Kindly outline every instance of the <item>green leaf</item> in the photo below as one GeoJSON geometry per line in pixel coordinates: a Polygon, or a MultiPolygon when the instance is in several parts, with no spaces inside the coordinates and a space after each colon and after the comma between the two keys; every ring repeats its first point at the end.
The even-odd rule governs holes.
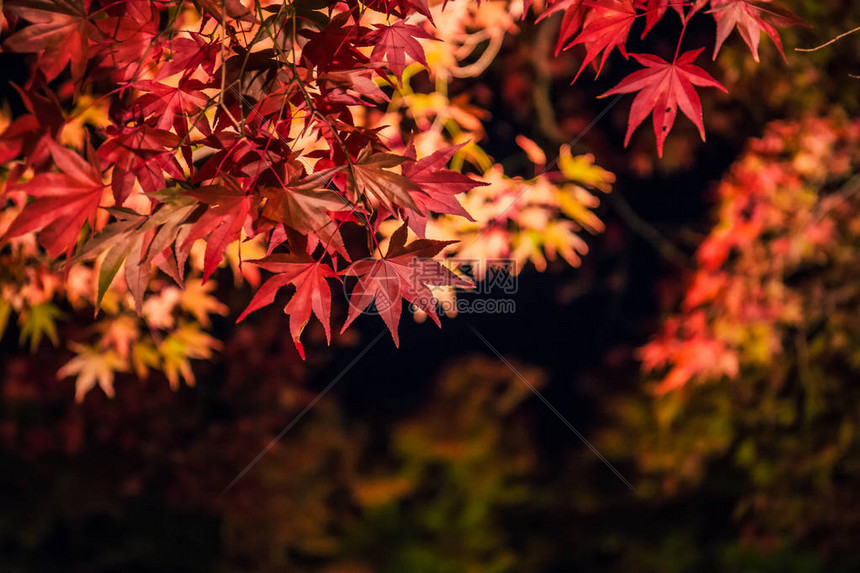
{"type": "Polygon", "coordinates": [[[56,320],[62,317],[62,314],[58,307],[50,303],[43,303],[32,306],[21,318],[22,326],[20,338],[21,345],[29,340],[31,353],[36,351],[43,337],[47,336],[55,348],[59,343],[57,331],[56,320]]]}

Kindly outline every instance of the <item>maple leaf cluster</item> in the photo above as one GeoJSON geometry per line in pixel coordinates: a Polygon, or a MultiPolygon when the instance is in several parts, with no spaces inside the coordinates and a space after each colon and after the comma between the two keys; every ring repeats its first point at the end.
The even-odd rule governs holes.
{"type": "MultiPolygon", "coordinates": [[[[770,37],[784,58],[783,47],[776,26],[802,24],[801,20],[770,0],[692,0],[686,1],[664,0],[551,0],[539,20],[557,13],[563,13],[556,53],[582,45],[587,50],[574,82],[589,64],[593,64],[597,75],[602,71],[609,57],[616,49],[625,58],[632,58],[644,68],[632,73],[601,97],[638,92],[632,104],[625,141],[626,146],[634,132],[650,114],[657,143],[658,154],[662,157],[664,143],[673,126],[679,110],[695,124],[703,140],[705,136],[702,107],[696,87],[714,87],[726,91],[724,87],[703,69],[694,63],[705,47],[682,51],[684,36],[691,19],[698,14],[709,13],[716,22],[717,34],[713,54],[714,60],[731,32],[737,30],[758,63],[760,38],[762,31],[770,37]],[[645,38],[663,18],[672,13],[679,18],[679,31],[674,54],[669,60],[656,54],[627,53],[626,46],[637,22],[641,22],[641,37],[645,38]]],[[[525,0],[527,9],[531,0],[525,0]]]]}
{"type": "MultiPolygon", "coordinates": [[[[406,260],[436,254],[446,242],[413,243],[390,256],[376,250],[380,223],[393,218],[408,222],[413,232],[423,238],[422,222],[433,213],[466,214],[454,196],[481,183],[447,169],[450,149],[420,160],[410,153],[393,153],[376,131],[356,123],[354,108],[386,102],[385,83],[402,76],[407,62],[426,63],[418,39],[431,39],[428,5],[420,0],[367,6],[385,17],[368,29],[362,21],[365,8],[355,3],[198,2],[194,4],[140,0],[119,3],[79,0],[70,2],[6,2],[3,9],[11,29],[3,44],[6,50],[31,54],[33,69],[28,84],[19,90],[29,113],[14,120],[0,139],[0,158],[12,165],[5,191],[20,208],[2,236],[7,241],[32,233],[50,257],[65,256],[70,263],[97,259],[99,304],[120,271],[140,313],[155,267],[182,284],[189,255],[196,242],[206,243],[201,277],[204,284],[221,262],[229,244],[259,237],[268,255],[255,265],[273,273],[242,316],[274,300],[275,286],[293,285],[295,292],[286,308],[296,347],[303,353],[300,336],[313,311],[329,332],[332,284],[346,275],[359,275],[370,292],[376,275],[364,276],[362,258],[406,260]],[[57,141],[68,121],[62,102],[103,85],[115,86],[102,96],[111,100],[107,124],[89,132],[82,150],[72,150],[57,141]],[[362,228],[371,246],[343,241],[344,228],[362,228]],[[68,69],[67,94],[52,90],[68,69]],[[425,15],[423,24],[406,23],[410,15],[425,15]]],[[[397,320],[386,321],[396,341],[397,320]]]]}
{"type": "Polygon", "coordinates": [[[641,350],[642,368],[658,376],[657,393],[674,391],[692,382],[703,383],[736,378],[745,372],[775,366],[802,345],[817,345],[818,325],[833,321],[834,337],[849,322],[844,314],[854,315],[854,248],[858,240],[856,175],[860,161],[857,151],[860,140],[860,124],[835,117],[771,124],[762,139],[754,140],[719,187],[718,221],[697,252],[698,266],[690,278],[679,309],[666,318],[657,335],[641,350]]]}
{"type": "MultiPolygon", "coordinates": [[[[194,378],[179,352],[161,339],[207,323],[209,313],[225,314],[208,290],[188,303],[163,281],[168,277],[180,287],[198,279],[204,288],[217,268],[228,261],[237,281],[261,286],[240,318],[275,301],[281,288],[292,291],[285,308],[294,344],[303,356],[302,335],[313,314],[322,324],[326,339],[331,340],[332,292],[352,291],[345,326],[374,304],[397,343],[402,301],[421,301],[419,313],[440,321],[428,294],[449,296],[470,282],[438,265],[435,272],[415,276],[418,260],[456,256],[511,257],[542,270],[555,257],[575,266],[588,249],[579,232],[600,232],[603,226],[593,213],[613,177],[563,146],[559,172],[549,171],[542,149],[522,136],[517,140],[535,164],[535,178],[511,177],[479,147],[487,112],[447,90],[452,79],[476,76],[489,66],[524,11],[519,0],[441,3],[413,0],[362,3],[330,0],[125,1],[89,0],[10,0],[2,4],[2,50],[24,54],[30,68],[25,85],[15,86],[26,111],[0,127],[4,206],[0,212],[0,248],[12,249],[16,261],[39,259],[28,272],[25,296],[5,288],[0,309],[0,328],[14,310],[33,347],[45,336],[57,344],[55,294],[67,297],[76,309],[84,301],[115,315],[134,309],[141,320],[121,338],[100,334],[98,344],[74,346],[80,359],[62,372],[78,375],[79,386],[111,388],[107,371],[162,369],[172,381],[194,378]],[[145,360],[134,354],[147,329],[159,333],[145,360]],[[412,79],[426,70],[433,88],[427,89],[412,79]],[[117,352],[96,365],[99,348],[117,352]]],[[[590,2],[551,2],[540,18],[564,12],[559,49],[585,45],[583,68],[594,62],[599,71],[616,46],[622,54],[636,18],[644,17],[647,34],[670,9],[686,23],[709,4],[605,0],[590,2]]],[[[694,63],[700,49],[677,54],[671,62],[649,54],[632,54],[643,67],[606,95],[637,92],[627,137],[653,111],[659,152],[680,108],[705,134],[695,87],[721,86],[694,63]]],[[[779,41],[772,26],[793,21],[753,2],[714,0],[710,12],[719,22],[716,51],[736,27],[757,56],[757,29],[779,41]]],[[[199,338],[191,355],[208,356],[217,343],[199,338]]]]}

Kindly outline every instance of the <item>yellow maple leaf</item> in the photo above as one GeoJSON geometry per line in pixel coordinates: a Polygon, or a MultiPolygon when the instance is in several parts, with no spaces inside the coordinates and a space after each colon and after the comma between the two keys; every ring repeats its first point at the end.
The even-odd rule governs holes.
{"type": "Polygon", "coordinates": [[[113,385],[115,372],[122,372],[127,371],[127,364],[116,352],[95,347],[87,346],[76,343],[71,343],[70,348],[78,354],[64,365],[57,373],[59,379],[76,375],[76,389],[75,396],[77,401],[81,402],[86,394],[97,385],[102,389],[107,396],[113,398],[115,393],[113,385]]]}
{"type": "Polygon", "coordinates": [[[180,302],[181,308],[185,311],[193,315],[199,323],[205,327],[210,326],[211,322],[209,318],[209,314],[217,314],[223,316],[227,314],[228,307],[209,294],[215,289],[216,285],[214,281],[209,281],[204,285],[200,279],[190,279],[186,281],[180,302]]]}
{"type": "Polygon", "coordinates": [[[596,165],[594,156],[590,154],[581,155],[575,157],[571,155],[569,146],[564,146],[560,153],[558,163],[559,168],[565,176],[571,180],[597,189],[604,192],[610,192],[615,179],[614,174],[596,165]]]}
{"type": "Polygon", "coordinates": [[[176,390],[179,386],[180,379],[184,379],[189,386],[194,386],[195,378],[191,368],[190,359],[210,359],[214,350],[220,349],[220,342],[202,331],[197,323],[190,323],[181,326],[167,337],[157,346],[163,361],[163,370],[169,381],[172,389],[176,390]]]}

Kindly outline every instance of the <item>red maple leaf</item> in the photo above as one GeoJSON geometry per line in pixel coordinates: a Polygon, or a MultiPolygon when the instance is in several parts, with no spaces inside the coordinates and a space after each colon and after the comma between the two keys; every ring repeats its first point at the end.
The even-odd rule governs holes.
{"type": "Polygon", "coordinates": [[[367,63],[368,58],[357,49],[354,44],[357,38],[365,37],[371,30],[361,26],[349,24],[349,13],[335,15],[321,31],[307,30],[301,30],[299,34],[310,39],[302,48],[302,63],[309,68],[315,68],[322,72],[354,69],[367,63]]]}
{"type": "Polygon", "coordinates": [[[395,214],[397,206],[415,210],[420,209],[409,192],[421,192],[420,188],[412,181],[403,175],[386,169],[398,166],[409,158],[389,153],[380,153],[372,154],[369,147],[362,151],[354,163],[349,166],[348,179],[353,202],[359,202],[363,196],[372,204],[376,206],[382,206],[390,212],[395,214]]]}
{"type": "Polygon", "coordinates": [[[326,187],[326,172],[318,172],[313,175],[280,188],[268,187],[261,189],[261,195],[267,199],[263,212],[264,217],[283,224],[303,234],[315,236],[327,247],[339,252],[349,261],[349,256],[345,248],[338,229],[339,225],[330,217],[329,212],[351,211],[353,207],[347,199],[340,194],[326,187]]]}
{"type": "Polygon", "coordinates": [[[270,255],[252,263],[264,269],[276,273],[261,286],[247,307],[238,318],[237,322],[242,321],[250,313],[274,302],[275,296],[280,289],[292,284],[297,289],[283,311],[290,316],[290,330],[292,339],[303,359],[305,354],[300,337],[313,312],[324,326],[327,339],[330,343],[331,289],[326,279],[338,277],[328,264],[312,260],[305,252],[305,248],[296,248],[294,253],[270,255]]]}
{"type": "Polygon", "coordinates": [[[89,162],[71,150],[61,146],[48,138],[47,144],[54,162],[62,173],[39,173],[21,187],[34,200],[26,205],[10,226],[4,238],[9,239],[29,232],[40,231],[38,240],[52,258],[64,253],[70,255],[85,222],[93,226],[105,187],[93,156],[89,162]]]}
{"type": "MultiPolygon", "coordinates": [[[[445,213],[464,217],[470,221],[475,221],[457,200],[456,195],[466,192],[475,187],[488,185],[487,183],[475,180],[458,172],[446,168],[452,156],[466,144],[462,144],[439,150],[428,156],[416,161],[407,161],[403,167],[403,174],[421,189],[422,193],[411,193],[413,198],[419,209],[406,209],[405,213],[410,227],[418,236],[423,238],[426,226],[426,212],[445,213]]],[[[407,156],[414,157],[414,147],[410,146],[406,152],[407,156]]]]}
{"type": "Polygon", "coordinates": [[[427,65],[423,48],[416,38],[435,39],[433,35],[429,34],[423,27],[402,22],[397,22],[389,26],[378,25],[376,29],[365,37],[374,46],[371,56],[373,60],[386,63],[389,69],[400,82],[407,63],[406,56],[426,67],[427,65]]]}
{"type": "Polygon", "coordinates": [[[430,316],[440,326],[440,321],[435,309],[436,299],[427,285],[472,288],[472,283],[459,277],[448,269],[432,259],[446,246],[456,241],[440,241],[418,239],[406,245],[408,233],[407,224],[405,223],[391,236],[386,254],[383,258],[357,261],[341,273],[347,276],[360,277],[350,296],[348,316],[342,332],[373,303],[393,337],[395,344],[399,346],[398,327],[402,310],[402,299],[412,303],[430,316]]]}
{"type": "MultiPolygon", "coordinates": [[[[45,140],[56,138],[64,127],[66,121],[58,98],[47,89],[47,96],[34,92],[25,91],[14,84],[10,84],[16,89],[29,113],[16,118],[0,136],[0,163],[5,163],[22,153],[27,159],[27,164],[38,163],[46,153],[45,140]],[[44,139],[45,135],[51,135],[44,139]]],[[[10,176],[7,180],[14,181],[15,177],[10,176]]]]}
{"type": "Polygon", "coordinates": [[[736,28],[750,49],[756,62],[759,61],[758,48],[762,30],[771,38],[784,59],[785,55],[780,37],[774,25],[796,25],[804,22],[792,14],[773,5],[770,0],[751,1],[747,0],[712,0],[712,13],[717,23],[717,37],[713,56],[715,60],[721,47],[732,31],[736,28]]]}
{"type": "Polygon", "coordinates": [[[209,76],[213,74],[217,54],[221,47],[218,42],[208,40],[201,34],[188,32],[188,37],[179,37],[171,39],[164,47],[170,50],[170,58],[158,72],[156,79],[163,79],[178,73],[189,76],[201,67],[209,76]]]}
{"type": "Polygon", "coordinates": [[[555,51],[556,57],[565,47],[571,38],[575,36],[582,26],[587,10],[583,0],[559,0],[552,3],[537,20],[539,22],[557,12],[563,12],[563,17],[559,33],[559,37],[555,51]]]}
{"type": "Polygon", "coordinates": [[[208,105],[209,100],[200,90],[208,87],[198,80],[191,79],[182,81],[176,86],[170,86],[162,83],[149,80],[142,80],[136,83],[136,87],[145,93],[136,101],[145,117],[155,118],[159,129],[166,130],[173,126],[177,116],[191,117],[208,105]]]}
{"type": "Polygon", "coordinates": [[[726,91],[723,86],[702,69],[692,64],[704,48],[683,53],[675,62],[670,63],[656,56],[645,54],[630,54],[635,60],[646,67],[627,77],[614,88],[599,96],[604,97],[615,94],[639,92],[632,103],[625,142],[626,146],[636,128],[653,112],[653,122],[658,148],[658,155],[662,157],[664,142],[673,125],[679,108],[698,128],[703,141],[705,137],[701,103],[694,86],[710,86],[726,91]]]}
{"type": "Polygon", "coordinates": [[[97,31],[88,18],[90,0],[70,0],[59,4],[43,0],[20,0],[6,3],[5,8],[31,23],[15,33],[5,41],[4,46],[11,51],[38,54],[37,66],[49,81],[55,79],[70,63],[73,81],[78,82],[83,76],[87,65],[90,39],[97,38],[97,31]]]}
{"type": "Polygon", "coordinates": [[[595,60],[602,52],[602,56],[597,71],[598,76],[613,48],[617,47],[622,54],[627,57],[625,45],[628,36],[637,14],[632,0],[607,0],[600,3],[587,3],[592,9],[588,14],[582,31],[568,47],[580,44],[586,44],[587,52],[584,60],[573,81],[575,81],[588,64],[595,60]]]}
{"type": "Polygon", "coordinates": [[[229,244],[240,239],[242,228],[248,215],[257,199],[254,195],[247,194],[235,184],[228,187],[223,185],[206,186],[188,193],[209,206],[193,226],[181,247],[186,252],[191,249],[192,244],[200,238],[207,237],[204,259],[203,278],[204,284],[221,262],[224,252],[229,244]]]}
{"type": "Polygon", "coordinates": [[[98,148],[98,155],[112,164],[111,183],[117,205],[121,205],[130,194],[136,180],[140,184],[142,191],[150,193],[164,189],[165,174],[180,180],[184,178],[182,170],[172,151],[179,145],[180,139],[176,134],[144,124],[137,126],[111,126],[106,129],[106,135],[111,136],[98,148]]]}
{"type": "Polygon", "coordinates": [[[105,7],[104,11],[112,15],[106,19],[102,17],[95,19],[95,24],[102,33],[103,38],[99,45],[105,60],[120,80],[132,80],[139,71],[140,63],[150,50],[158,51],[156,39],[159,23],[159,11],[155,4],[149,0],[124,0],[121,4],[113,3],[105,7]]]}

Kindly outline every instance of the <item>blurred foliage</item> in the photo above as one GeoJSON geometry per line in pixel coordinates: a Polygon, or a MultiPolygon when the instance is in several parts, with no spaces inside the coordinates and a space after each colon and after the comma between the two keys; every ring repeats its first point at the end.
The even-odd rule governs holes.
{"type": "Polygon", "coordinates": [[[857,429],[860,393],[855,383],[859,368],[860,322],[857,315],[860,232],[860,125],[837,117],[771,125],[762,139],[753,141],[719,188],[718,222],[697,253],[698,264],[679,309],[665,320],[659,333],[641,350],[645,367],[658,374],[653,396],[620,397],[613,406],[619,424],[604,435],[601,445],[620,456],[632,457],[643,472],[643,492],[650,497],[687,494],[709,487],[717,475],[733,475],[742,492],[733,509],[744,540],[767,548],[798,541],[825,552],[852,551],[860,531],[858,488],[860,481],[860,436],[857,429]]]}
{"type": "MultiPolygon", "coordinates": [[[[523,402],[531,393],[504,364],[483,358],[450,365],[426,406],[376,436],[368,425],[345,421],[336,402],[326,398],[225,495],[221,491],[256,451],[263,449],[285,419],[295,417],[315,395],[301,384],[301,366],[281,346],[262,351],[254,345],[258,335],[272,337],[278,321],[275,315],[262,332],[242,327],[225,348],[227,369],[220,382],[173,394],[162,384],[127,383],[119,387],[109,408],[101,396],[67,410],[68,389],[50,378],[37,392],[29,381],[52,367],[51,361],[13,360],[3,368],[3,389],[4,491],[15,491],[17,499],[2,513],[0,565],[4,571],[55,570],[161,570],[169,562],[170,569],[212,571],[216,561],[227,571],[319,570],[325,563],[344,571],[511,571],[517,559],[498,516],[504,508],[529,502],[528,478],[538,463],[523,402]],[[160,548],[188,542],[189,551],[167,557],[160,548]],[[122,538],[116,546],[103,546],[111,536],[122,538]],[[184,519],[188,532],[177,527],[184,519]],[[146,500],[160,499],[154,508],[146,500]]],[[[521,371],[539,386],[541,374],[525,367],[521,371]]]]}
{"type": "MultiPolygon", "coordinates": [[[[556,439],[575,444],[573,435],[554,419],[506,364],[477,356],[448,365],[418,407],[398,413],[389,424],[348,416],[332,395],[324,398],[225,493],[224,488],[316,395],[303,380],[303,366],[288,352],[289,338],[261,350],[258,339],[276,340],[279,317],[272,313],[261,329],[242,328],[224,346],[228,358],[194,388],[172,393],[165,384],[128,382],[117,386],[113,402],[100,395],[70,409],[69,388],[53,380],[37,394],[21,381],[53,367],[20,360],[3,372],[3,491],[15,493],[0,517],[0,567],[4,571],[198,571],[451,572],[608,571],[647,573],[730,571],[803,573],[853,571],[858,563],[844,564],[802,547],[765,548],[735,540],[731,511],[740,490],[733,477],[711,478],[692,495],[641,499],[632,494],[585,448],[569,449],[551,445],[556,439]],[[546,415],[555,437],[548,443],[537,429],[546,415]]],[[[516,368],[536,388],[544,387],[543,372],[517,363],[516,368]]],[[[598,446],[617,459],[604,438],[598,446]]],[[[631,478],[630,466],[618,466],[631,478]]]]}
{"type": "MultiPolygon", "coordinates": [[[[326,421],[327,415],[314,414],[306,428],[275,446],[261,463],[258,505],[226,508],[227,548],[232,563],[242,556],[258,571],[296,570],[322,563],[336,564],[326,571],[498,572],[515,570],[516,558],[498,518],[504,508],[528,502],[529,488],[525,479],[537,464],[521,403],[531,393],[505,365],[481,358],[454,363],[445,370],[434,393],[423,408],[393,425],[381,436],[372,436],[368,428],[339,429],[326,421]]],[[[524,371],[538,383],[540,379],[532,370],[524,371]]]]}

